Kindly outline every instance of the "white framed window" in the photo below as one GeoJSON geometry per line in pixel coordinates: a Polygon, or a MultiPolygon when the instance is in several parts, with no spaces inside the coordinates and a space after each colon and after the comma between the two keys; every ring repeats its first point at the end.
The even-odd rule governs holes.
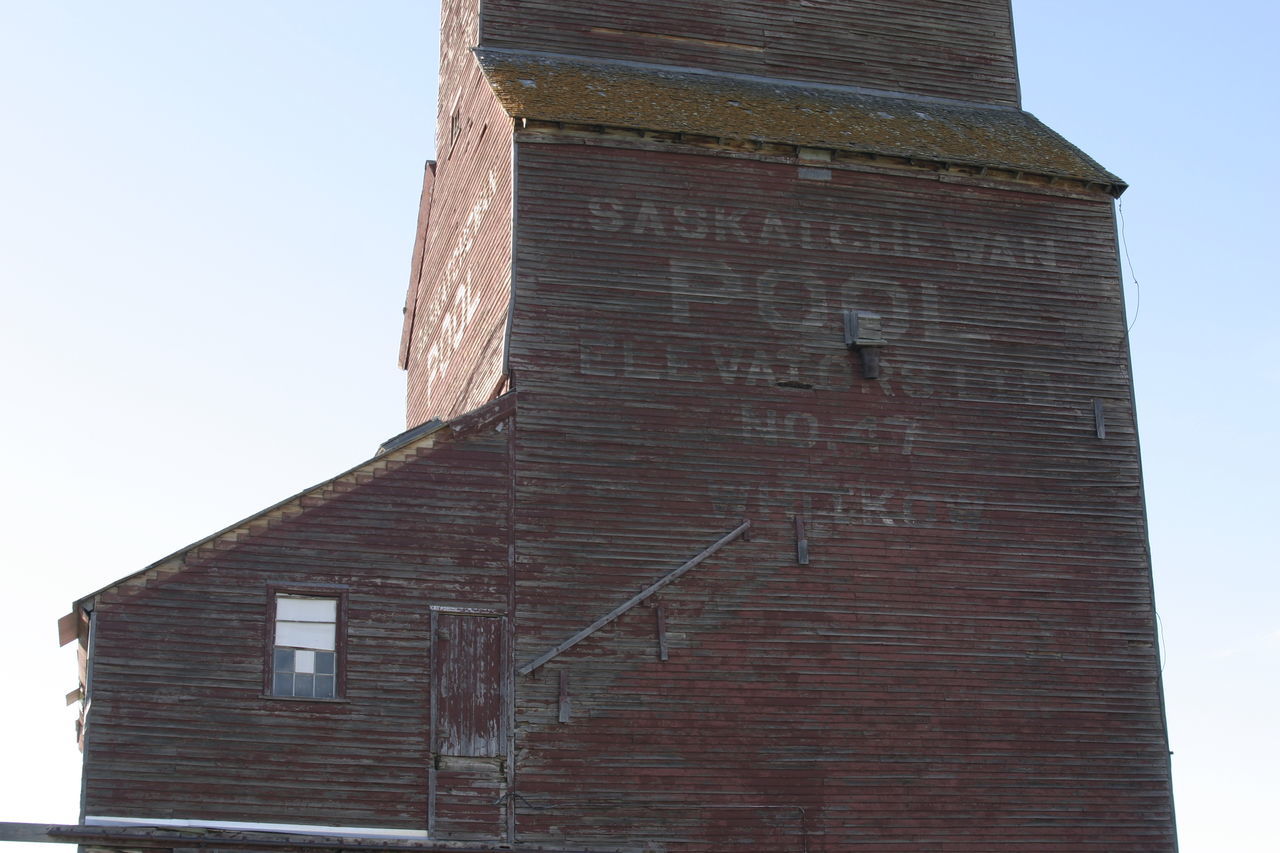
{"type": "Polygon", "coordinates": [[[342,679],[341,666],[341,628],[343,624],[343,597],[290,592],[273,592],[273,616],[271,628],[268,694],[277,697],[320,699],[335,699],[341,696],[342,679]]]}

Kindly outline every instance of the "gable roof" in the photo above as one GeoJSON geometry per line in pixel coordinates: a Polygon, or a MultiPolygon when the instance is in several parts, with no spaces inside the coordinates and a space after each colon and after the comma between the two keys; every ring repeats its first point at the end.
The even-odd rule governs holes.
{"type": "Polygon", "coordinates": [[[505,111],[514,118],[713,136],[718,138],[814,147],[1002,169],[1102,184],[1115,196],[1126,188],[1124,182],[1027,112],[1014,108],[891,94],[850,87],[784,81],[733,74],[506,49],[475,48],[477,59],[505,111]]]}
{"type": "MultiPolygon", "coordinates": [[[[172,575],[183,570],[188,559],[206,548],[237,542],[279,521],[294,517],[316,504],[348,491],[371,478],[395,469],[431,450],[439,441],[477,432],[508,418],[514,412],[517,392],[510,392],[479,408],[446,422],[436,419],[410,429],[385,441],[375,456],[365,462],[287,498],[187,546],[139,570],[78,599],[73,605],[72,613],[60,620],[60,625],[84,609],[91,609],[93,600],[105,593],[140,590],[151,580],[172,575]]],[[[63,645],[76,637],[65,630],[61,635],[63,645]]]]}

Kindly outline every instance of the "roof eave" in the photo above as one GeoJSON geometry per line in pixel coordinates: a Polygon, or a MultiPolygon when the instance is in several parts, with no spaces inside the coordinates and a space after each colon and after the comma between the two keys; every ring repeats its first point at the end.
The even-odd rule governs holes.
{"type": "Polygon", "coordinates": [[[446,431],[451,435],[461,435],[481,429],[507,417],[514,411],[516,392],[510,392],[474,410],[447,421],[434,419],[391,438],[381,445],[377,454],[353,467],[284,499],[186,546],[136,571],[74,601],[71,612],[91,611],[97,598],[128,583],[176,562],[180,562],[197,550],[230,536],[256,522],[320,492],[331,486],[361,473],[371,472],[374,466],[386,462],[389,454],[408,459],[422,445],[442,431],[446,431]]]}

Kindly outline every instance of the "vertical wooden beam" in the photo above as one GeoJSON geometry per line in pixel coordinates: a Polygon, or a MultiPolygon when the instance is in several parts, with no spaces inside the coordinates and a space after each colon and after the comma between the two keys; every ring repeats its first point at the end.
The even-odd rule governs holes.
{"type": "Polygon", "coordinates": [[[796,542],[796,559],[798,565],[805,565],[809,564],[808,542],[803,518],[798,515],[794,517],[794,522],[796,542]]]}
{"type": "Polygon", "coordinates": [[[880,376],[880,353],[878,347],[864,346],[859,348],[862,370],[862,374],[865,379],[878,379],[880,376]]]}
{"type": "Polygon", "coordinates": [[[565,723],[569,722],[571,718],[571,706],[569,692],[569,675],[568,670],[563,669],[559,671],[559,704],[558,723],[565,723]]]}
{"type": "MultiPolygon", "coordinates": [[[[514,668],[516,659],[515,638],[517,628],[516,579],[517,538],[516,533],[516,473],[517,469],[516,436],[518,425],[517,413],[513,407],[505,430],[508,476],[506,486],[506,527],[507,549],[506,584],[507,617],[504,665],[508,670],[504,683],[507,718],[505,758],[506,781],[505,816],[506,842],[513,845],[516,840],[516,798],[508,795],[517,789],[515,751],[516,726],[515,703],[516,692],[514,668]]],[[[504,350],[503,375],[509,376],[508,354],[511,317],[509,313],[504,350]]],[[[513,162],[513,186],[515,179],[515,171],[513,162]]],[[[513,287],[510,299],[515,299],[513,287]]],[[[510,313],[513,303],[507,307],[510,313]]]]}
{"type": "Polygon", "coordinates": [[[1102,400],[1096,397],[1093,401],[1093,408],[1095,424],[1095,430],[1097,438],[1102,439],[1106,439],[1106,432],[1105,413],[1102,400]]]}
{"type": "Polygon", "coordinates": [[[666,632],[666,622],[665,607],[662,603],[658,603],[655,609],[658,650],[658,659],[661,661],[667,661],[669,656],[666,632]]]}
{"type": "Polygon", "coordinates": [[[436,743],[437,737],[437,702],[436,679],[438,615],[434,608],[429,614],[429,626],[430,636],[428,664],[429,700],[428,789],[428,796],[426,820],[428,836],[434,838],[436,833],[437,769],[436,743]]]}

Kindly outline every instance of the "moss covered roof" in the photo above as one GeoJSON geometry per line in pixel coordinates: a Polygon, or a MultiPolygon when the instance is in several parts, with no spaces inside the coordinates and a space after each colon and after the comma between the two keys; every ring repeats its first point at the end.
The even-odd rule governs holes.
{"type": "Polygon", "coordinates": [[[862,90],[532,52],[477,47],[477,58],[504,109],[515,118],[692,134],[932,160],[1042,174],[1105,184],[1118,194],[1124,183],[1029,113],[1012,108],[883,95],[862,90]]]}

